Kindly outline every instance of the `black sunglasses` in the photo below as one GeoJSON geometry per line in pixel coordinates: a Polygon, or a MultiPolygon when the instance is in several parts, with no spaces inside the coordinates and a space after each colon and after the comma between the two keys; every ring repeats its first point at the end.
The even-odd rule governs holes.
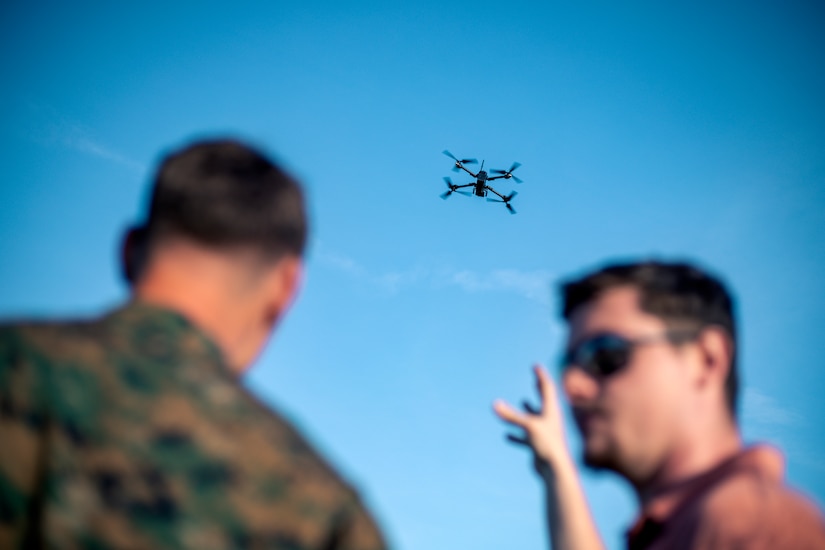
{"type": "Polygon", "coordinates": [[[635,347],[664,341],[676,344],[683,343],[696,338],[696,331],[684,332],[669,331],[660,334],[632,339],[610,333],[600,334],[584,340],[569,350],[563,355],[561,367],[563,371],[575,366],[594,376],[601,377],[607,377],[624,368],[630,361],[632,353],[635,347]]]}

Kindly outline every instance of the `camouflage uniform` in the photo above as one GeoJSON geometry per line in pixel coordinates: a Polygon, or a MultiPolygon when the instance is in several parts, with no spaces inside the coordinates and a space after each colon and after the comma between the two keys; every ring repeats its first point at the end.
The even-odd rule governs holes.
{"type": "Polygon", "coordinates": [[[145,304],[132,303],[93,322],[23,324],[0,326],[0,548],[71,548],[316,549],[379,550],[385,547],[378,529],[356,495],[289,424],[251,396],[226,366],[217,347],[181,315],[145,304]]]}

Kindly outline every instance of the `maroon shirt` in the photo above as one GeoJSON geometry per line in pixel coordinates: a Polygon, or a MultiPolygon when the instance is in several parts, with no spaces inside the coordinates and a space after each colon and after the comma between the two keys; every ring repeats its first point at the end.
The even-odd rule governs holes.
{"type": "Polygon", "coordinates": [[[779,451],[766,445],[759,445],[744,450],[708,472],[664,491],[646,504],[639,517],[627,535],[628,548],[632,550],[695,549],[717,548],[756,549],[825,549],[825,519],[814,504],[784,484],[784,461],[779,451]]]}

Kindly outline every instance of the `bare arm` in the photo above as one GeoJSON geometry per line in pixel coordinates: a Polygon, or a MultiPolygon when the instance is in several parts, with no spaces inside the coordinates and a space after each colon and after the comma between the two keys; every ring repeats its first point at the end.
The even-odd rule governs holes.
{"type": "Polygon", "coordinates": [[[525,413],[518,411],[503,401],[497,401],[494,405],[495,412],[502,420],[524,430],[523,436],[509,435],[509,439],[518,444],[527,446],[533,451],[535,468],[541,479],[545,488],[547,521],[552,550],[592,550],[604,548],[588,506],[575,465],[565,442],[562,418],[555,386],[544,368],[537,366],[534,370],[542,402],[539,410],[525,404],[525,413]]]}

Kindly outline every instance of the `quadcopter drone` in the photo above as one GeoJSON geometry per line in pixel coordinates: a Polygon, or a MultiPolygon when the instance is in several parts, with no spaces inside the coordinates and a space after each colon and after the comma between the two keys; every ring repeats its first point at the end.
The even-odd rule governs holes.
{"type": "Polygon", "coordinates": [[[475,178],[475,182],[459,185],[454,185],[449,177],[443,177],[448,187],[448,191],[442,194],[441,198],[446,200],[453,192],[467,196],[474,195],[480,197],[486,197],[489,191],[496,195],[500,199],[488,198],[487,202],[502,202],[512,215],[516,213],[510,202],[517,194],[516,190],[505,196],[498,192],[486,183],[499,179],[513,179],[519,184],[523,182],[511,173],[521,165],[518,161],[513,163],[509,170],[490,170],[498,176],[489,176],[484,169],[484,161],[478,172],[474,173],[463,165],[468,164],[477,164],[477,159],[459,159],[446,150],[442,153],[456,161],[452,171],[463,170],[475,178]],[[460,188],[473,187],[472,193],[467,191],[459,191],[460,188]]]}

